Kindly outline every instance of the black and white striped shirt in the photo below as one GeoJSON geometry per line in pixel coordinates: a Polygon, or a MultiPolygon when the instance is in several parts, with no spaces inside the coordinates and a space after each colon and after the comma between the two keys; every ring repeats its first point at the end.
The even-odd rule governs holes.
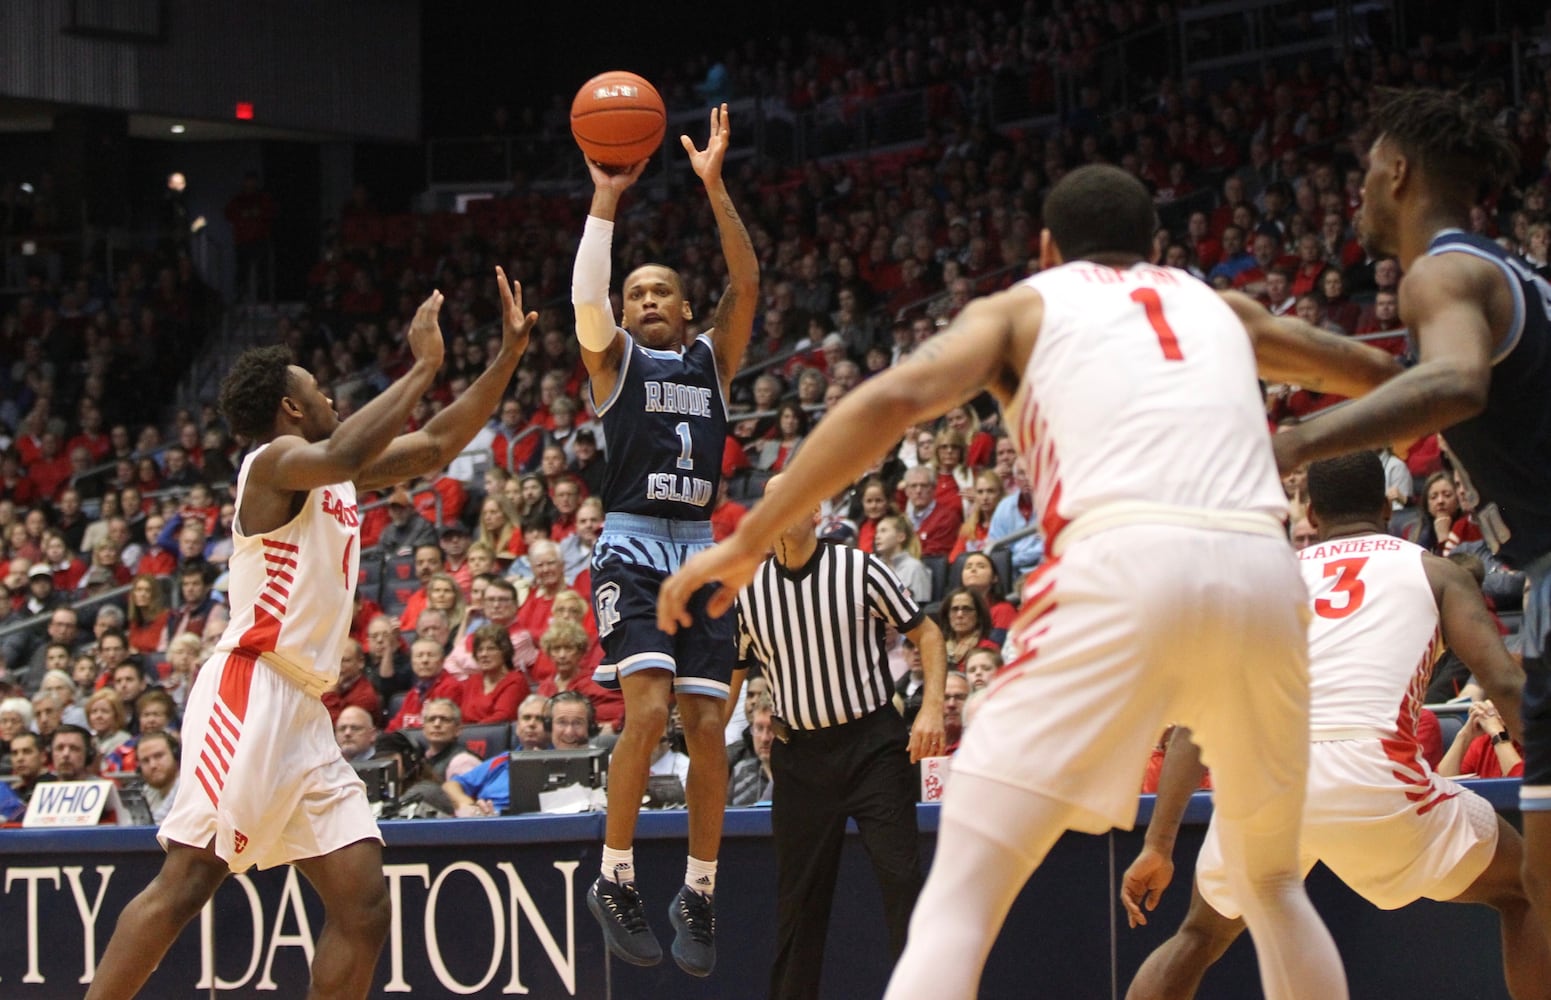
{"type": "Polygon", "coordinates": [[[785,568],[772,556],[759,567],[752,582],[740,592],[738,603],[739,644],[745,658],[760,662],[771,687],[777,715],[797,730],[818,729],[856,720],[888,704],[893,688],[885,644],[888,625],[906,633],[919,625],[924,613],[885,563],[871,554],[846,546],[821,542],[807,564],[796,571],[785,568]]]}

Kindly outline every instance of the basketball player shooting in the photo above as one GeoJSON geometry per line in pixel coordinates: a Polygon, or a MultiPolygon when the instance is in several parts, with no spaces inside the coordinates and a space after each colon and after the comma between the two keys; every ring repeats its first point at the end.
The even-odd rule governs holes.
{"type": "Polygon", "coordinates": [[[415,432],[395,437],[443,364],[443,340],[437,319],[444,297],[436,291],[418,308],[407,335],[414,367],[343,423],[313,375],[292,363],[286,347],[252,349],[239,358],[222,386],[221,407],[234,432],[258,443],[239,470],[230,572],[231,622],[189,694],[183,737],[189,750],[186,785],[157,835],[167,852],[160,874],[123,911],[87,996],[92,1000],[132,997],[142,987],[187,922],[200,911],[229,873],[293,863],[323,897],[326,916],[312,965],[311,1000],[351,1000],[366,997],[390,920],[379,833],[360,780],[342,757],[320,696],[335,683],[359,571],[358,489],[379,489],[440,469],[460,453],[494,411],[527,346],[537,313],[523,313],[520,287],[496,269],[504,309],[502,344],[489,367],[464,394],[415,432]]]}
{"type": "Polygon", "coordinates": [[[641,174],[645,161],[615,173],[587,159],[595,190],[575,264],[572,293],[581,354],[609,448],[602,497],[607,514],[592,560],[593,601],[605,654],[593,677],[599,684],[623,690],[627,721],[611,756],[603,869],[586,897],[611,953],[632,965],[653,966],[663,957],[635,884],[634,833],[652,759],[675,696],[691,762],[686,791],[689,818],[689,851],[684,884],[668,909],[676,934],[672,950],[677,965],[694,976],[709,976],[715,962],[713,895],[726,795],[725,714],[736,653],[732,620],[707,618],[676,636],[656,626],[657,587],[685,558],[711,545],[710,513],[717,493],[725,438],[727,391],[750,339],[758,294],[758,262],[749,237],[721,178],[730,132],[726,105],[711,110],[709,140],[702,151],[687,136],[681,140],[709,198],[729,276],[710,331],[691,338],[687,327],[693,316],[679,273],[664,264],[643,264],[624,278],[622,320],[616,325],[608,295],[613,222],[622,196],[641,174]]]}
{"type": "Polygon", "coordinates": [[[1027,878],[1065,829],[1096,833],[1133,824],[1149,741],[1168,719],[1196,719],[1195,733],[1214,769],[1229,878],[1242,893],[1268,999],[1342,1000],[1347,993],[1339,955],[1297,878],[1297,839],[1308,756],[1305,591],[1281,524],[1285,511],[1255,374],[1349,395],[1369,389],[1399,370],[1383,352],[1292,322],[1243,326],[1233,305],[1184,272],[1149,264],[1156,219],[1150,197],[1137,180],[1113,167],[1089,166],[1065,175],[1045,200],[1040,273],[1005,292],[973,302],[905,361],[855,388],[820,422],[783,476],[783,489],[755,506],[729,540],[691,559],[661,587],[658,626],[670,633],[694,620],[688,599],[710,583],[722,584],[706,611],[725,612],[786,524],[854,481],[907,430],[988,389],[998,398],[1032,479],[1051,558],[1025,585],[1023,610],[1011,633],[1021,654],[990,688],[957,756],[942,810],[939,847],[887,1000],[965,1000],[973,996],[998,928],[1027,878]],[[1138,578],[1136,565],[1162,568],[1138,578]]]}

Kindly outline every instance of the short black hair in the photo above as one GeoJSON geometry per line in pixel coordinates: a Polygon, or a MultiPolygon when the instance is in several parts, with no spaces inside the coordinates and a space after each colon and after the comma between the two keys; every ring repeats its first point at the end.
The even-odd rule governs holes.
{"type": "Polygon", "coordinates": [[[1485,190],[1493,189],[1518,172],[1518,150],[1505,132],[1482,107],[1457,90],[1376,88],[1370,123],[1373,136],[1393,143],[1430,179],[1446,189],[1455,200],[1476,201],[1485,190]]]}
{"type": "Polygon", "coordinates": [[[287,347],[277,346],[250,349],[240,355],[222,384],[219,401],[220,408],[233,432],[254,440],[266,438],[273,432],[276,414],[282,399],[293,391],[290,369],[291,353],[287,347]]]}
{"type": "Polygon", "coordinates": [[[1309,467],[1307,481],[1310,507],[1320,522],[1329,522],[1370,517],[1386,505],[1386,486],[1383,465],[1375,451],[1361,451],[1313,462],[1309,467]]]}
{"type": "Polygon", "coordinates": [[[1107,254],[1128,254],[1147,260],[1151,257],[1157,217],[1151,197],[1139,180],[1121,169],[1109,165],[1095,164],[1081,167],[1065,175],[1048,194],[1042,210],[1044,224],[1064,260],[1072,261],[1107,254]]]}
{"type": "Polygon", "coordinates": [[[95,763],[96,753],[93,737],[89,730],[79,725],[65,723],[58,726],[52,733],[49,740],[51,748],[61,735],[75,735],[81,738],[85,747],[85,763],[90,764],[95,763]]]}

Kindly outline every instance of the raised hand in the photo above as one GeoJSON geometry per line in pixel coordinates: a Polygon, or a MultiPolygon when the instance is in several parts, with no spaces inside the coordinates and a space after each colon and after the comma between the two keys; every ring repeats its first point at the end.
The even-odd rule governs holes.
{"type": "Polygon", "coordinates": [[[584,161],[594,184],[596,190],[611,192],[617,196],[621,194],[638,180],[650,160],[644,160],[627,168],[610,168],[584,157],[584,161]]]}
{"type": "Polygon", "coordinates": [[[444,343],[439,324],[439,315],[443,302],[443,294],[434,290],[418,308],[412,320],[407,336],[407,340],[413,356],[418,361],[438,370],[441,366],[444,354],[444,343]]]}
{"type": "Polygon", "coordinates": [[[514,351],[520,357],[527,348],[531,333],[538,319],[537,312],[524,312],[520,282],[508,280],[502,267],[496,266],[496,273],[502,305],[502,326],[503,330],[502,347],[503,351],[514,351]]]}
{"type": "Polygon", "coordinates": [[[703,182],[710,183],[720,180],[723,163],[730,139],[730,119],[727,106],[725,103],[713,108],[710,113],[710,130],[706,148],[701,151],[687,135],[681,135],[681,143],[688,154],[692,168],[703,182]]]}

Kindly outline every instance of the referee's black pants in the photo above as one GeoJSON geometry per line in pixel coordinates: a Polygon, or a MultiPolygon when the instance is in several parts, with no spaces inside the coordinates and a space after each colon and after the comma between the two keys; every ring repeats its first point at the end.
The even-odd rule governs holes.
{"type": "Polygon", "coordinates": [[[789,744],[777,740],[771,750],[773,838],[778,866],[776,957],[772,971],[770,996],[775,1000],[817,999],[833,894],[839,869],[847,817],[855,819],[882,893],[892,959],[897,960],[904,947],[910,916],[922,884],[915,803],[917,779],[908,757],[908,732],[896,710],[887,706],[851,723],[819,730],[793,732],[789,744]]]}

